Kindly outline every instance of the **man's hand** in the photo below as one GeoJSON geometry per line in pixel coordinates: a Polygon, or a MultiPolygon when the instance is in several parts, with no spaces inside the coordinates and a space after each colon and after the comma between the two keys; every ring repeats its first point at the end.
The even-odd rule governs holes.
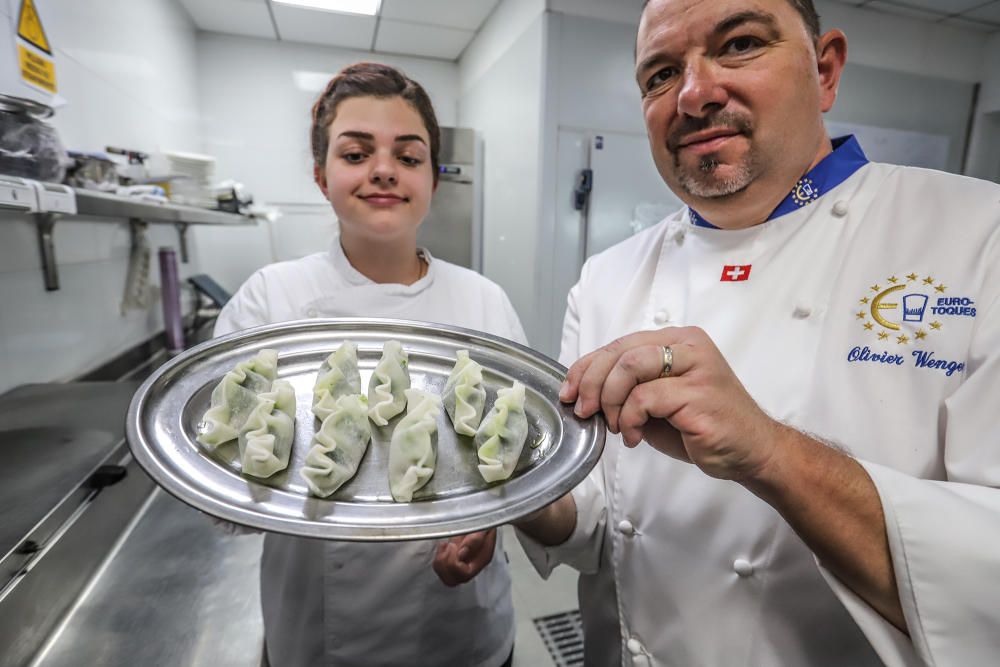
{"type": "Polygon", "coordinates": [[[610,431],[621,434],[626,445],[632,448],[644,440],[661,452],[696,465],[710,476],[740,481],[754,476],[769,464],[776,445],[775,435],[780,426],[757,406],[708,335],[702,329],[669,327],[657,331],[641,332],[623,337],[581,358],[570,369],[560,394],[564,402],[576,401],[576,415],[586,418],[603,409],[610,431]],[[664,378],[664,347],[670,347],[673,359],[671,372],[664,378]]]}
{"type": "Polygon", "coordinates": [[[446,586],[454,587],[471,580],[492,561],[496,543],[496,529],[491,529],[448,539],[438,544],[433,564],[434,571],[446,586]]]}

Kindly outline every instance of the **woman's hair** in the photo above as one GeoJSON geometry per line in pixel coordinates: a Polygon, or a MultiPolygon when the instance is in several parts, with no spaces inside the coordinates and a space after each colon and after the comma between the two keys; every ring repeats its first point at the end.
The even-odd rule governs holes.
{"type": "Polygon", "coordinates": [[[338,105],[345,99],[369,96],[380,98],[400,97],[409,103],[421,117],[430,139],[430,152],[435,184],[437,182],[439,169],[440,129],[429,97],[422,86],[391,66],[377,63],[362,62],[345,67],[330,82],[312,107],[312,122],[310,134],[312,154],[316,165],[322,168],[325,164],[329,141],[328,129],[335,117],[338,105]]]}

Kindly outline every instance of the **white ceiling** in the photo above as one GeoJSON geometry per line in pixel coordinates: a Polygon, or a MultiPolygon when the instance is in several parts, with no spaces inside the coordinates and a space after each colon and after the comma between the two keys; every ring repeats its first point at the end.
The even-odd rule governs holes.
{"type": "Polygon", "coordinates": [[[1000,0],[837,0],[841,3],[875,10],[891,14],[913,17],[936,23],[940,23],[990,33],[1000,32],[1000,0]]]}
{"type": "Polygon", "coordinates": [[[374,17],[311,10],[277,3],[270,0],[180,0],[200,30],[209,31],[378,52],[412,55],[453,61],[457,59],[500,0],[382,0],[378,15],[374,17]]]}
{"type": "MultiPolygon", "coordinates": [[[[372,17],[311,10],[277,3],[270,0],[179,0],[201,30],[386,53],[404,54],[454,61],[459,57],[500,0],[382,0],[379,15],[372,17]]],[[[836,0],[843,4],[991,33],[1000,32],[1000,0],[836,0]]],[[[606,5],[609,12],[622,10],[622,0],[575,0],[571,2],[553,3],[562,11],[590,13],[606,5]]]]}

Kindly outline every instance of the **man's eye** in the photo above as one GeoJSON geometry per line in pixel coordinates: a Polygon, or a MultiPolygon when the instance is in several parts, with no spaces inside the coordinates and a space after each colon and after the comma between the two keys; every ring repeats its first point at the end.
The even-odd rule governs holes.
{"type": "Polygon", "coordinates": [[[751,36],[740,36],[728,42],[723,50],[727,53],[741,55],[752,51],[763,44],[758,38],[751,36]]]}
{"type": "Polygon", "coordinates": [[[666,67],[659,70],[646,80],[645,91],[651,91],[663,85],[675,76],[676,72],[675,68],[671,67],[666,67]]]}

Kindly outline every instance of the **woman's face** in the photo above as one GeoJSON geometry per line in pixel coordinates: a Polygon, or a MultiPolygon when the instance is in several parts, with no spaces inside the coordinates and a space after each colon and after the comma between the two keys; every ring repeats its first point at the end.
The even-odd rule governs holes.
{"type": "Polygon", "coordinates": [[[325,167],[315,167],[316,181],[338,216],[342,234],[375,243],[415,239],[416,229],[427,215],[434,187],[429,135],[418,112],[403,98],[354,97],[342,101],[337,107],[334,119],[328,129],[329,143],[325,167]]]}

